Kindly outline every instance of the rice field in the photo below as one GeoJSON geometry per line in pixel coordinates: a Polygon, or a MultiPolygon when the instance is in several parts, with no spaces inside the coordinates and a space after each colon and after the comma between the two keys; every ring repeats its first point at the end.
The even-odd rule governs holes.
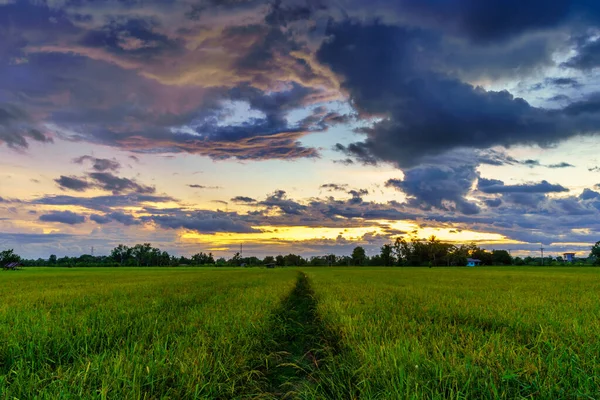
{"type": "Polygon", "coordinates": [[[593,268],[356,268],[241,269],[148,268],[82,269],[29,268],[21,271],[0,273],[0,399],[105,399],[280,399],[347,399],[600,398],[600,270],[593,268]]]}

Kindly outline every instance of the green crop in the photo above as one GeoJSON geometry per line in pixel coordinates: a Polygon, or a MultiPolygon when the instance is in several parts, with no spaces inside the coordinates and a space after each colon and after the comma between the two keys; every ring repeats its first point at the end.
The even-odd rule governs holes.
{"type": "Polygon", "coordinates": [[[306,268],[300,269],[257,269],[131,268],[77,269],[30,268],[21,271],[0,273],[0,399],[251,399],[349,399],[600,398],[600,269],[585,268],[306,268]]]}

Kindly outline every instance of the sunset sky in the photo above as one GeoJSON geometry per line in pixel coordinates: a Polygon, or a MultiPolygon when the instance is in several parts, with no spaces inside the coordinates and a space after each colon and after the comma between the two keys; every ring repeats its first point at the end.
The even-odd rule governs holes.
{"type": "Polygon", "coordinates": [[[514,254],[537,254],[542,243],[549,255],[573,250],[583,257],[600,237],[600,75],[600,2],[585,0],[528,1],[498,0],[321,0],[59,1],[0,1],[0,249],[13,248],[22,256],[31,258],[89,253],[106,254],[117,245],[147,242],[175,254],[188,255],[203,251],[230,258],[243,242],[245,256],[296,253],[304,255],[347,254],[359,244],[371,255],[400,235],[419,238],[434,235],[449,242],[476,242],[488,249],[510,249],[514,254]]]}

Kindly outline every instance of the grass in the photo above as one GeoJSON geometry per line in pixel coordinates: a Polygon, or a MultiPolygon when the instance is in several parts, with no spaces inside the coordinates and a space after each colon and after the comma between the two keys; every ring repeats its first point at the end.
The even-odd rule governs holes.
{"type": "Polygon", "coordinates": [[[0,273],[0,399],[115,398],[133,399],[192,398],[330,399],[511,398],[600,398],[600,269],[587,268],[358,268],[250,269],[32,269],[0,273]]]}
{"type": "Polygon", "coordinates": [[[153,398],[229,398],[252,392],[253,367],[256,363],[254,351],[261,346],[271,313],[280,306],[281,300],[294,288],[297,272],[286,270],[269,271],[229,270],[224,271],[169,269],[43,270],[33,271],[28,269],[17,273],[7,272],[0,276],[0,397],[5,398],[153,398]]]}
{"type": "MultiPolygon", "coordinates": [[[[354,364],[353,378],[361,398],[378,399],[401,398],[546,398],[600,398],[600,299],[600,271],[596,269],[485,268],[477,269],[382,269],[362,270],[357,269],[321,270],[310,271],[309,275],[319,296],[318,312],[330,325],[338,327],[346,352],[334,357],[333,364],[343,370],[354,364]]],[[[345,385],[347,372],[337,377],[333,366],[329,378],[341,386],[345,385]]]]}

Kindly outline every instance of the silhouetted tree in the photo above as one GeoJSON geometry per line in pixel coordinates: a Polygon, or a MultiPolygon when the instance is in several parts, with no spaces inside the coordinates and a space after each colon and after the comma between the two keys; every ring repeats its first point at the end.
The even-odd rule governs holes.
{"type": "Polygon", "coordinates": [[[354,249],[351,256],[353,265],[364,265],[366,260],[366,253],[364,248],[360,246],[358,246],[354,248],[354,249]]]}
{"type": "Polygon", "coordinates": [[[385,244],[381,247],[380,260],[381,260],[381,264],[385,266],[390,266],[394,265],[395,261],[395,259],[393,253],[393,249],[391,244],[385,244]]]}

